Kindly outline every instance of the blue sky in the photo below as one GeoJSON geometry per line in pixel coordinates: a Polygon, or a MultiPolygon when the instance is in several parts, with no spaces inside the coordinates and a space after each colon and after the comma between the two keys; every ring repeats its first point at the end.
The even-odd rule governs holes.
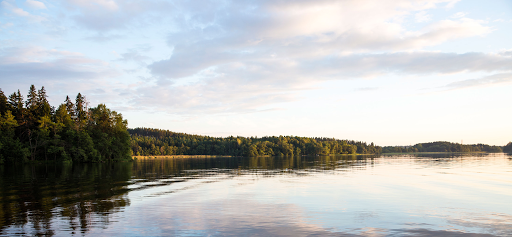
{"type": "Polygon", "coordinates": [[[85,0],[1,0],[0,5],[0,87],[7,95],[19,89],[26,94],[30,85],[45,86],[53,106],[62,103],[67,95],[85,94],[92,107],[101,102],[124,115],[131,127],[152,127],[188,133],[215,136],[246,136],[291,135],[361,140],[382,145],[405,145],[439,140],[456,142],[504,145],[512,139],[510,102],[512,98],[512,1],[428,0],[349,0],[243,1],[85,0]]]}

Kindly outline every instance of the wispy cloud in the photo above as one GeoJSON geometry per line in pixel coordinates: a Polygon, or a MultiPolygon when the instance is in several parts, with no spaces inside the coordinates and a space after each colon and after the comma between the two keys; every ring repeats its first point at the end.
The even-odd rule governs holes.
{"type": "Polygon", "coordinates": [[[47,9],[45,4],[42,2],[34,0],[28,0],[24,3],[28,6],[35,9],[47,9]]]}
{"type": "MultiPolygon", "coordinates": [[[[301,91],[314,89],[321,82],[332,80],[349,80],[387,75],[443,75],[459,73],[484,72],[496,72],[511,71],[512,65],[512,58],[498,54],[470,53],[461,54],[433,52],[406,52],[402,53],[358,54],[343,56],[330,56],[322,58],[306,59],[299,58],[295,59],[271,58],[263,59],[238,59],[233,62],[226,60],[205,71],[187,75],[203,78],[191,83],[171,83],[167,85],[160,85],[141,87],[135,94],[142,96],[133,99],[133,103],[147,106],[154,106],[160,109],[193,113],[209,112],[208,113],[241,111],[243,107],[255,109],[279,103],[298,100],[301,91]],[[262,98],[271,98],[266,101],[262,98]]],[[[377,90],[376,86],[357,89],[361,91],[377,90]]],[[[185,82],[190,77],[181,77],[185,82]]]]}
{"type": "Polygon", "coordinates": [[[0,12],[5,9],[7,14],[12,16],[15,17],[22,17],[27,19],[30,21],[35,22],[39,22],[44,21],[47,19],[45,17],[37,15],[34,15],[17,6],[16,2],[11,0],[5,0],[1,2],[0,3],[0,12]]]}
{"type": "Polygon", "coordinates": [[[498,73],[500,74],[496,74],[475,79],[470,79],[451,83],[441,88],[441,89],[448,90],[453,90],[470,88],[475,87],[483,87],[492,86],[509,83],[512,83],[512,73],[498,73]]]}
{"type": "Polygon", "coordinates": [[[140,45],[137,47],[128,49],[126,52],[119,54],[120,58],[116,61],[127,62],[134,62],[143,67],[147,66],[147,62],[152,60],[149,56],[144,55],[144,52],[145,53],[151,49],[151,46],[147,45],[140,45]]]}
{"type": "Polygon", "coordinates": [[[461,18],[465,17],[468,13],[462,12],[458,12],[454,14],[450,17],[453,18],[461,18]]]}
{"type": "Polygon", "coordinates": [[[506,56],[512,56],[512,49],[508,50],[504,49],[506,50],[502,50],[498,53],[501,55],[506,56]]]}
{"type": "Polygon", "coordinates": [[[83,39],[101,43],[102,43],[114,40],[121,40],[125,38],[123,35],[117,34],[106,34],[100,33],[92,36],[85,37],[85,38],[83,39]]]}
{"type": "Polygon", "coordinates": [[[426,11],[423,11],[419,12],[415,14],[415,18],[416,22],[427,22],[432,20],[432,15],[427,14],[426,11]]]}
{"type": "Polygon", "coordinates": [[[143,0],[123,1],[109,0],[60,0],[60,2],[70,10],[72,19],[81,27],[97,32],[103,33],[118,30],[125,30],[129,28],[144,27],[159,23],[160,25],[162,18],[170,18],[173,14],[173,5],[170,1],[160,0],[147,1],[143,0]]]}
{"type": "Polygon", "coordinates": [[[9,82],[8,89],[13,90],[26,87],[31,84],[43,84],[48,87],[56,85],[62,89],[67,88],[72,91],[78,88],[84,90],[106,84],[100,79],[105,78],[114,78],[120,75],[118,71],[110,66],[107,62],[86,57],[79,53],[52,49],[48,49],[37,47],[25,47],[21,48],[4,48],[0,50],[0,74],[2,75],[1,82],[9,82]]]}
{"type": "Polygon", "coordinates": [[[356,91],[372,91],[377,90],[380,88],[378,87],[360,87],[362,88],[357,88],[356,91]]]}

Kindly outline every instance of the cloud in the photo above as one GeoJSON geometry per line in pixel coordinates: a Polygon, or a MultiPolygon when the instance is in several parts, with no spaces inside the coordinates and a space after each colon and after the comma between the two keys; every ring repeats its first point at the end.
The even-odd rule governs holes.
{"type": "Polygon", "coordinates": [[[127,62],[134,62],[140,65],[147,66],[146,62],[150,60],[151,60],[151,58],[142,54],[143,53],[149,51],[152,47],[148,45],[140,45],[137,47],[126,50],[128,51],[119,55],[122,58],[118,59],[118,61],[127,62]]]}
{"type": "MultiPolygon", "coordinates": [[[[173,54],[161,57],[160,49],[152,50],[151,55],[160,54],[155,61],[144,48],[128,46],[132,48],[113,47],[106,52],[115,50],[119,53],[115,63],[128,65],[125,69],[136,74],[128,84],[112,79],[122,74],[106,62],[71,52],[32,47],[4,48],[0,56],[0,71],[10,78],[17,78],[21,81],[33,81],[40,77],[48,82],[65,81],[67,77],[85,81],[103,79],[112,81],[123,92],[117,92],[129,105],[184,114],[217,113],[241,113],[261,111],[277,107],[282,103],[298,100],[302,91],[314,89],[320,83],[331,80],[348,80],[393,74],[402,75],[426,75],[471,72],[504,72],[512,68],[511,60],[507,53],[495,54],[473,53],[459,54],[420,51],[427,47],[458,39],[486,35],[492,30],[485,22],[463,17],[433,22],[428,10],[456,3],[450,0],[385,0],[381,1],[359,0],[275,1],[269,0],[203,1],[200,5],[193,1],[93,0],[61,0],[52,3],[51,10],[64,7],[61,19],[72,21],[61,24],[63,31],[68,30],[70,35],[75,29],[84,32],[79,38],[102,43],[120,39],[138,39],[141,29],[167,36],[166,41],[173,54]],[[426,23],[420,28],[408,28],[410,20],[426,23]],[[148,71],[134,69],[133,62],[138,67],[148,71]],[[145,77],[135,83],[135,77],[145,77]]],[[[20,14],[31,14],[16,7],[13,1],[7,0],[0,3],[9,7],[10,14],[16,10],[20,14]]],[[[40,1],[26,0],[26,4],[36,6],[40,1]]],[[[98,92],[88,87],[93,94],[98,92]]],[[[52,22],[57,22],[57,18],[51,18],[52,22]]],[[[114,90],[105,90],[107,94],[114,90]]]]}
{"type": "Polygon", "coordinates": [[[215,72],[225,75],[231,75],[236,74],[240,80],[265,80],[265,82],[281,82],[285,77],[287,81],[296,81],[310,77],[317,78],[316,80],[331,79],[363,78],[376,74],[391,73],[425,75],[438,73],[443,74],[482,71],[488,72],[508,70],[512,69],[512,59],[498,54],[472,53],[459,54],[453,53],[425,52],[402,52],[400,53],[363,54],[356,54],[345,56],[328,55],[324,57],[279,58],[265,57],[245,58],[239,55],[227,55],[221,58],[209,58],[208,54],[204,55],[203,59],[198,58],[199,62],[194,62],[192,58],[187,58],[173,65],[175,61],[161,61],[149,66],[152,70],[158,71],[169,78],[180,78],[194,75],[200,71],[212,67],[215,72]]]}
{"type": "Polygon", "coordinates": [[[466,53],[462,54],[433,52],[403,52],[401,53],[367,54],[361,54],[342,57],[333,57],[323,60],[303,62],[302,70],[331,75],[337,75],[342,78],[359,77],[366,77],[373,74],[393,73],[400,74],[426,75],[439,74],[447,74],[469,72],[484,72],[507,71],[512,70],[512,59],[496,54],[474,53],[466,53]]]}
{"type": "Polygon", "coordinates": [[[423,11],[419,12],[415,14],[415,18],[416,22],[427,22],[432,20],[432,15],[427,14],[426,11],[423,11]]]}
{"type": "MultiPolygon", "coordinates": [[[[153,107],[165,111],[171,111],[178,113],[230,113],[256,111],[275,106],[278,104],[298,100],[302,91],[315,89],[320,82],[332,80],[345,80],[374,77],[385,75],[415,75],[422,76],[429,75],[480,72],[512,72],[512,58],[497,54],[475,53],[466,53],[462,54],[433,52],[403,52],[399,53],[363,54],[356,54],[344,56],[330,56],[319,58],[268,58],[245,59],[241,57],[235,61],[226,60],[193,75],[169,82],[165,79],[160,79],[156,85],[139,87],[133,94],[137,95],[130,103],[148,108],[153,107]]],[[[367,91],[377,89],[371,87],[358,89],[367,91]]],[[[178,70],[181,65],[172,68],[179,73],[186,73],[178,70]]]]}
{"type": "Polygon", "coordinates": [[[24,3],[28,6],[35,9],[47,9],[44,3],[38,1],[32,0],[28,0],[24,3]]]}
{"type": "Polygon", "coordinates": [[[161,19],[173,15],[171,2],[160,0],[149,1],[139,0],[123,1],[107,0],[61,0],[60,3],[69,9],[69,14],[74,21],[81,27],[100,33],[109,32],[115,30],[123,30],[129,28],[138,28],[162,23],[161,19]]]}
{"type": "MultiPolygon", "coordinates": [[[[474,54],[449,54],[417,51],[426,47],[457,39],[485,35],[492,30],[483,22],[466,18],[432,21],[427,11],[457,1],[439,0],[420,0],[412,2],[404,0],[388,1],[351,0],[343,1],[326,0],[314,1],[205,1],[200,5],[194,2],[180,1],[174,2],[160,1],[72,0],[58,2],[67,9],[66,18],[71,20],[82,29],[90,29],[88,40],[102,42],[130,37],[132,29],[149,28],[156,24],[160,34],[166,31],[168,46],[173,49],[172,55],[163,60],[153,61],[143,49],[133,48],[124,50],[116,49],[120,56],[115,63],[134,63],[149,70],[150,75],[144,75],[145,79],[131,85],[123,84],[118,88],[126,88],[122,96],[132,106],[174,112],[183,114],[255,112],[274,108],[281,103],[299,100],[301,91],[314,89],[320,83],[329,80],[342,80],[371,77],[388,74],[417,75],[455,73],[470,71],[501,71],[512,65],[504,55],[474,54]],[[416,19],[424,22],[431,20],[420,29],[407,29],[404,19],[416,12],[416,19]]],[[[83,55],[67,56],[52,54],[35,61],[12,63],[10,75],[16,74],[22,78],[35,78],[37,71],[44,77],[63,70],[61,77],[55,75],[54,80],[73,75],[80,79],[91,78],[112,78],[120,73],[100,60],[93,60],[83,55]],[[89,64],[71,63],[80,60],[91,60],[89,64]]],[[[20,56],[12,59],[6,56],[0,60],[20,60],[20,56]]],[[[26,56],[24,61],[35,57],[26,56]]]]}
{"type": "Polygon", "coordinates": [[[450,17],[453,18],[461,18],[465,17],[468,13],[462,12],[458,12],[454,14],[450,17]]]}
{"type": "Polygon", "coordinates": [[[453,1],[449,1],[446,5],[445,8],[453,8],[457,2],[461,1],[459,0],[451,0],[453,1]]]}
{"type": "Polygon", "coordinates": [[[512,56],[512,50],[501,50],[499,53],[500,55],[505,56],[512,56]]]}
{"type": "Polygon", "coordinates": [[[379,51],[397,51],[416,50],[457,39],[484,35],[492,31],[483,22],[471,19],[447,20],[434,22],[416,31],[409,31],[393,19],[397,16],[406,15],[411,9],[420,10],[435,7],[435,5],[411,5],[401,1],[396,1],[365,5],[357,1],[333,1],[269,2],[263,1],[260,5],[240,4],[213,6],[209,14],[192,9],[185,19],[177,20],[180,30],[169,35],[168,43],[173,49],[172,56],[168,59],[155,62],[148,67],[155,76],[173,79],[188,77],[208,68],[236,62],[259,61],[270,59],[282,59],[292,63],[305,59],[320,59],[340,55],[379,51]],[[401,11],[396,9],[406,9],[401,11]]]}
{"type": "Polygon", "coordinates": [[[372,91],[377,90],[380,88],[378,87],[363,87],[361,88],[357,88],[356,91],[372,91]]]}
{"type": "Polygon", "coordinates": [[[133,95],[131,103],[136,107],[153,110],[171,112],[177,114],[212,114],[241,113],[256,112],[268,109],[267,106],[274,106],[277,104],[297,100],[296,95],[289,89],[277,88],[271,85],[265,86],[258,86],[252,83],[248,84],[234,83],[228,79],[220,78],[190,85],[170,86],[153,85],[151,86],[141,86],[133,90],[133,95]]]}
{"type": "Polygon", "coordinates": [[[442,42],[459,38],[464,38],[474,36],[482,36],[491,32],[491,28],[483,26],[481,21],[465,18],[458,21],[445,20],[437,22],[428,26],[424,29],[425,32],[422,36],[427,40],[433,40],[437,42],[442,42]]]}
{"type": "Polygon", "coordinates": [[[123,35],[115,34],[107,34],[109,35],[101,34],[96,34],[96,35],[83,38],[86,40],[102,43],[109,41],[115,40],[119,40],[125,38],[123,35]]]}
{"type": "Polygon", "coordinates": [[[30,16],[30,13],[29,13],[18,7],[14,5],[15,3],[16,2],[8,1],[2,1],[0,4],[1,7],[9,10],[13,13],[18,16],[25,17],[30,16]]]}
{"type": "MultiPolygon", "coordinates": [[[[151,26],[151,24],[167,22],[171,31],[180,31],[192,28],[203,29],[220,25],[224,26],[224,30],[236,30],[247,29],[255,32],[263,38],[284,36],[291,37],[320,34],[328,32],[338,35],[355,28],[371,31],[373,27],[377,29],[382,28],[397,27],[393,24],[388,27],[386,25],[406,16],[412,11],[422,11],[434,8],[441,4],[452,4],[457,1],[447,0],[418,0],[413,2],[405,0],[385,0],[381,1],[359,0],[336,1],[332,0],[310,1],[276,1],[264,0],[255,2],[247,0],[231,1],[219,1],[215,0],[203,1],[199,6],[196,2],[180,1],[171,2],[160,0],[149,1],[137,0],[126,1],[104,0],[72,0],[68,1],[60,0],[62,4],[71,10],[72,17],[78,25],[97,32],[104,32],[132,27],[151,26]]],[[[422,19],[426,20],[426,13],[422,19]]]]}
{"type": "Polygon", "coordinates": [[[75,52],[57,50],[53,49],[49,50],[44,48],[34,47],[25,47],[23,48],[15,47],[5,48],[0,49],[0,74],[2,74],[2,81],[5,82],[9,81],[11,87],[25,86],[28,84],[42,84],[46,86],[57,84],[76,88],[77,86],[81,87],[92,86],[96,87],[101,84],[100,82],[102,78],[114,78],[120,74],[111,68],[108,64],[100,60],[91,59],[75,52]]]}
{"type": "Polygon", "coordinates": [[[41,16],[35,15],[33,15],[26,11],[21,8],[17,7],[15,1],[6,0],[1,2],[0,3],[0,12],[2,9],[6,9],[16,17],[22,17],[34,22],[40,22],[46,20],[46,18],[41,16]]]}
{"type": "Polygon", "coordinates": [[[0,49],[0,83],[3,85],[2,90],[7,93],[13,92],[19,89],[23,90],[28,89],[28,85],[44,86],[48,91],[49,99],[51,104],[58,104],[62,102],[66,95],[74,96],[80,91],[93,106],[99,103],[107,103],[119,106],[123,106],[133,95],[120,95],[122,91],[129,86],[126,82],[125,73],[117,69],[116,65],[112,65],[104,61],[88,57],[80,53],[69,51],[41,48],[43,47],[10,47],[0,49]]]}
{"type": "Polygon", "coordinates": [[[8,22],[4,24],[3,23],[2,28],[5,28],[12,27],[14,24],[10,22],[8,22]]]}
{"type": "Polygon", "coordinates": [[[91,9],[105,9],[107,10],[114,11],[119,9],[119,7],[115,0],[69,0],[69,2],[81,7],[91,9]]]}
{"type": "Polygon", "coordinates": [[[484,87],[497,85],[501,84],[512,83],[512,73],[498,73],[500,74],[496,74],[476,79],[470,79],[451,83],[443,87],[441,89],[450,90],[463,89],[467,88],[478,87],[484,87]]]}

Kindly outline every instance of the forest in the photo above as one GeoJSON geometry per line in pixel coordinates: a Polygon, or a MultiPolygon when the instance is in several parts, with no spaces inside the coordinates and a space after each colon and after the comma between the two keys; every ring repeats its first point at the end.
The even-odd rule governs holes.
{"type": "Polygon", "coordinates": [[[509,142],[508,144],[503,147],[503,152],[510,153],[512,153],[512,142],[509,142]]]}
{"type": "Polygon", "coordinates": [[[123,119],[121,114],[107,108],[104,104],[100,104],[96,107],[88,108],[86,97],[78,93],[74,102],[67,96],[63,103],[56,107],[49,104],[44,86],[37,91],[35,85],[30,85],[26,100],[18,90],[7,97],[0,88],[0,163],[8,162],[45,161],[68,161],[97,162],[109,160],[131,160],[130,136],[127,130],[127,121],[123,119]]]}
{"type": "MultiPolygon", "coordinates": [[[[471,144],[465,145],[458,143],[454,143],[443,141],[436,141],[438,142],[423,143],[419,143],[412,146],[386,146],[382,148],[382,153],[401,153],[424,152],[487,152],[492,153],[503,152],[502,147],[498,146],[492,146],[485,144],[471,144]]],[[[512,143],[509,143],[507,146],[512,148],[512,143]]]]}
{"type": "Polygon", "coordinates": [[[177,133],[166,130],[146,128],[127,129],[131,136],[131,147],[133,155],[142,156],[167,155],[216,155],[239,156],[282,156],[305,155],[355,154],[377,154],[381,152],[381,147],[377,146],[372,143],[368,144],[364,142],[347,140],[340,140],[332,138],[314,138],[290,136],[252,137],[215,137],[185,134],[186,133],[177,133]]]}
{"type": "Polygon", "coordinates": [[[166,130],[147,128],[129,129],[127,122],[120,113],[111,110],[103,104],[90,108],[85,96],[78,94],[73,102],[68,95],[57,108],[49,104],[44,86],[37,90],[34,85],[30,85],[26,100],[19,90],[7,96],[0,88],[0,163],[23,161],[66,161],[99,162],[110,160],[131,160],[133,156],[182,155],[260,156],[328,155],[337,154],[368,154],[424,152],[507,152],[512,153],[512,142],[503,147],[483,144],[463,145],[458,143],[442,142],[419,143],[413,146],[390,146],[382,147],[359,141],[317,137],[313,138],[292,136],[240,137],[215,137],[178,133],[166,130]]]}

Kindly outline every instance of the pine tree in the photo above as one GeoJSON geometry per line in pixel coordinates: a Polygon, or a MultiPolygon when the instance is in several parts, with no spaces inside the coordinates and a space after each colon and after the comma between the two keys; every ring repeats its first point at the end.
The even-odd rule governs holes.
{"type": "Polygon", "coordinates": [[[8,99],[5,95],[4,93],[0,88],[0,115],[5,115],[8,110],[9,110],[9,106],[8,99]]]}
{"type": "Polygon", "coordinates": [[[24,117],[23,119],[24,111],[24,105],[23,101],[24,99],[20,92],[20,90],[18,90],[16,94],[16,92],[10,95],[9,98],[9,102],[10,106],[13,111],[13,115],[14,115],[19,125],[25,124],[24,123],[24,117]]]}
{"type": "Polygon", "coordinates": [[[27,96],[26,107],[28,109],[31,111],[35,111],[37,108],[37,101],[38,97],[36,89],[34,85],[31,85],[27,96]]]}
{"type": "Polygon", "coordinates": [[[88,117],[88,111],[86,98],[79,93],[78,92],[75,103],[75,110],[76,122],[78,126],[79,130],[80,129],[86,124],[88,117]]]}
{"type": "Polygon", "coordinates": [[[68,97],[70,96],[66,96],[65,104],[66,108],[67,111],[69,115],[73,117],[74,115],[75,117],[74,105],[70,98],[68,97]]]}
{"type": "Polygon", "coordinates": [[[50,105],[47,99],[48,96],[47,95],[44,86],[38,91],[37,99],[38,111],[38,115],[41,116],[39,117],[50,116],[52,110],[50,105]]]}

